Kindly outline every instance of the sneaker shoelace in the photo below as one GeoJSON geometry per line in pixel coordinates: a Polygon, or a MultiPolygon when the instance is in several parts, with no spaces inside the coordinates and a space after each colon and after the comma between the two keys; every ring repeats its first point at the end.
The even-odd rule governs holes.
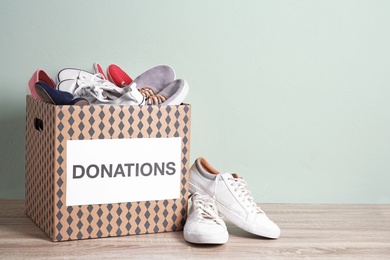
{"type": "Polygon", "coordinates": [[[162,103],[168,99],[163,95],[157,94],[152,88],[148,87],[144,87],[137,90],[141,91],[140,92],[145,98],[146,104],[149,105],[158,105],[162,103]]]}
{"type": "Polygon", "coordinates": [[[239,198],[242,198],[243,204],[244,202],[249,209],[250,207],[251,213],[255,212],[258,214],[264,214],[264,210],[263,212],[260,207],[256,204],[253,197],[251,193],[247,188],[247,182],[241,177],[234,178],[234,177],[227,178],[232,181],[231,185],[235,187],[234,190],[238,195],[239,198]]]}
{"type": "MultiPolygon", "coordinates": [[[[261,209],[255,202],[253,197],[251,193],[247,188],[247,182],[241,177],[236,177],[232,176],[234,177],[229,177],[228,180],[232,181],[231,184],[234,188],[234,193],[235,191],[238,197],[238,198],[242,198],[242,202],[249,208],[252,213],[256,211],[256,214],[266,214],[261,209]]],[[[223,178],[222,177],[219,173],[215,179],[214,192],[213,198],[214,197],[215,198],[217,190],[218,180],[223,178]]]]}
{"type": "Polygon", "coordinates": [[[193,202],[196,209],[196,211],[198,219],[201,219],[214,221],[219,224],[222,224],[222,216],[219,215],[215,204],[213,199],[207,196],[205,196],[197,195],[196,199],[195,200],[193,196],[194,201],[193,202]]]}

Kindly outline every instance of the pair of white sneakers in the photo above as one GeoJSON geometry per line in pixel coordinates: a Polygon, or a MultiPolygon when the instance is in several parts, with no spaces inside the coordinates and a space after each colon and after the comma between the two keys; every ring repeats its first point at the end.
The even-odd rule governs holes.
{"type": "Polygon", "coordinates": [[[250,233],[260,236],[275,239],[280,236],[280,228],[271,220],[266,215],[255,202],[250,192],[247,188],[247,184],[245,180],[237,175],[227,172],[220,172],[214,169],[204,158],[200,157],[195,161],[190,170],[189,190],[192,195],[192,203],[186,223],[183,231],[185,240],[191,243],[204,244],[225,244],[228,240],[228,233],[226,225],[222,219],[222,215],[234,224],[250,233]]]}

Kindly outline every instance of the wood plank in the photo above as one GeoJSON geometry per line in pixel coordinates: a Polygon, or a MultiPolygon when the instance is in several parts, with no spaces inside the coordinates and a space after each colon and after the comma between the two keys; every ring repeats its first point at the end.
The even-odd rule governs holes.
{"type": "Polygon", "coordinates": [[[0,200],[0,259],[102,259],[106,258],[117,259],[216,259],[298,259],[306,258],[335,259],[390,259],[390,205],[324,205],[302,204],[261,204],[262,209],[282,228],[282,236],[276,240],[261,238],[246,232],[227,222],[228,228],[230,234],[228,244],[217,246],[188,244],[183,238],[182,232],[176,232],[96,239],[62,242],[51,242],[46,236],[24,213],[24,200],[0,200]]]}

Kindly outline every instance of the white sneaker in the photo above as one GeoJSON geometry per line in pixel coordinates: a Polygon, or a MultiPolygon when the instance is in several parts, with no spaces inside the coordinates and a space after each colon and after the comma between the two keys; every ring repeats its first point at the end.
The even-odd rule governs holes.
{"type": "MultiPolygon", "coordinates": [[[[97,76],[101,79],[105,79],[105,75],[97,72],[93,73],[81,69],[73,68],[64,68],[58,72],[56,79],[56,82],[57,84],[61,82],[62,81],[70,79],[78,79],[82,78],[86,80],[87,79],[92,79],[96,77],[97,76]]],[[[93,69],[95,72],[95,69],[93,65],[93,69]]]]}
{"type": "Polygon", "coordinates": [[[76,69],[63,69],[58,75],[58,80],[62,80],[57,85],[57,89],[71,93],[76,97],[81,97],[87,99],[92,104],[110,104],[133,105],[144,105],[145,99],[143,95],[138,90],[135,84],[132,84],[124,88],[120,88],[103,78],[102,74],[92,74],[82,70],[78,70],[78,75],[76,69]]]}
{"type": "Polygon", "coordinates": [[[251,194],[247,189],[247,184],[244,179],[228,172],[221,173],[216,170],[203,158],[198,158],[192,166],[190,170],[190,178],[189,189],[190,193],[198,192],[202,194],[206,194],[214,198],[215,198],[219,212],[234,224],[252,234],[269,238],[278,238],[280,235],[280,230],[278,226],[266,216],[266,214],[256,204],[251,194]]]}
{"type": "Polygon", "coordinates": [[[216,205],[214,199],[207,195],[202,195],[196,192],[192,196],[192,205],[183,230],[184,238],[187,242],[199,244],[225,244],[228,240],[228,232],[225,224],[221,217],[218,213],[216,205]]]}

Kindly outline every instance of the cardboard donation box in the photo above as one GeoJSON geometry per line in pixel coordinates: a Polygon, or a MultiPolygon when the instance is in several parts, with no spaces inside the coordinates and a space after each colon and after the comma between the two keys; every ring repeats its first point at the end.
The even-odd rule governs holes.
{"type": "Polygon", "coordinates": [[[26,214],[54,241],[60,241],[174,231],[182,229],[187,217],[191,105],[147,106],[96,105],[80,106],[57,106],[37,100],[30,96],[26,96],[26,214]]]}

